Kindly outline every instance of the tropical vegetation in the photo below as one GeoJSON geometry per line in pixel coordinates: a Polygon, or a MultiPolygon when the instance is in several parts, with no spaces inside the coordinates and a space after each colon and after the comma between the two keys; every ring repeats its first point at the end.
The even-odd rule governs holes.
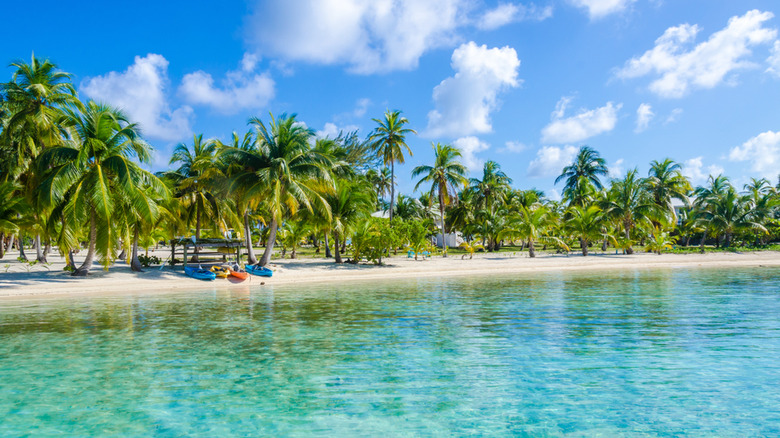
{"type": "Polygon", "coordinates": [[[584,256],[601,251],[660,253],[681,248],[766,247],[780,238],[780,187],[765,179],[754,179],[738,188],[724,175],[711,175],[705,184],[695,188],[684,174],[682,165],[669,158],[651,162],[645,177],[636,168],[610,179],[606,160],[593,147],[583,146],[555,180],[563,192],[558,201],[533,188],[519,189],[496,161],[489,161],[470,178],[460,150],[452,144],[433,142],[433,161],[416,166],[411,173],[417,195],[396,193],[396,165],[413,155],[407,140],[416,133],[401,111],[389,110],[374,121],[375,129],[362,138],[357,132],[341,133],[334,138],[320,138],[293,114],[249,117],[245,133],[231,132],[225,141],[198,135],[174,148],[169,170],[153,173],[148,170],[154,147],[143,138],[143,129],[126,114],[108,104],[80,99],[70,76],[51,61],[33,56],[30,61],[14,61],[11,79],[0,86],[0,259],[13,247],[24,260],[34,251],[36,261],[45,263],[51,250],[64,255],[74,275],[87,275],[97,259],[106,269],[119,260],[139,271],[150,264],[148,249],[177,237],[216,238],[231,236],[243,240],[248,262],[267,266],[274,257],[296,257],[307,248],[338,263],[378,262],[401,251],[418,260],[431,253],[455,251],[470,258],[478,251],[527,251],[530,258],[540,251],[579,252],[584,256]]]}

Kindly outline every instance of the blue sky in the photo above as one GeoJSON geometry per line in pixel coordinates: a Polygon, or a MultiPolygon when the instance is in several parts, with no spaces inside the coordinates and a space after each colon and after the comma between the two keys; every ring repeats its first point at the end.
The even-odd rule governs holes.
{"type": "Polygon", "coordinates": [[[246,132],[248,117],[291,112],[322,136],[356,128],[365,136],[386,109],[401,109],[419,134],[407,140],[415,155],[397,169],[399,189],[408,194],[415,184],[408,175],[414,166],[432,161],[431,142],[450,142],[460,147],[475,177],[484,160],[497,160],[518,188],[539,188],[556,197],[553,181],[581,145],[591,145],[606,158],[615,177],[636,166],[645,175],[650,161],[669,157],[682,163],[695,184],[704,184],[707,174],[724,172],[740,187],[751,177],[768,177],[775,184],[780,170],[780,20],[777,0],[539,0],[534,2],[446,0],[291,0],[232,2],[134,2],[132,7],[107,7],[105,2],[37,2],[36,9],[47,12],[31,14],[20,1],[3,6],[8,17],[35,17],[31,20],[5,20],[0,30],[0,60],[29,59],[31,52],[51,59],[73,75],[81,96],[119,105],[142,125],[147,140],[157,148],[154,170],[165,168],[173,146],[198,134],[227,139],[232,131],[246,132]]]}

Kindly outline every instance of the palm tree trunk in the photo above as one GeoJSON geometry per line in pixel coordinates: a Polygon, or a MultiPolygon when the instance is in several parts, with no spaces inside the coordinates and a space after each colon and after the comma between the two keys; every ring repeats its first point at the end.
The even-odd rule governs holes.
{"type": "Polygon", "coordinates": [[[605,252],[607,250],[608,244],[608,239],[605,237],[602,244],[602,252],[605,252]]]}
{"type": "Polygon", "coordinates": [[[70,269],[71,273],[76,271],[75,260],[74,250],[73,249],[69,249],[67,255],[67,265],[70,269]]]}
{"type": "Polygon", "coordinates": [[[390,208],[390,212],[389,217],[392,224],[394,205],[395,200],[394,191],[394,161],[391,161],[391,191],[390,208]]]}
{"type": "Polygon", "coordinates": [[[52,247],[50,239],[47,239],[45,244],[44,246],[44,250],[43,254],[45,259],[47,258],[50,252],[52,247]]]}
{"type": "Polygon", "coordinates": [[[634,253],[632,246],[630,243],[630,230],[629,228],[626,224],[624,227],[625,239],[626,237],[628,248],[627,246],[626,253],[630,255],[634,253]]]}
{"type": "Polygon", "coordinates": [[[9,240],[7,246],[6,245],[7,251],[12,251],[15,241],[15,235],[13,234],[11,234],[9,238],[9,240]]]}
{"type": "Polygon", "coordinates": [[[4,256],[5,252],[5,237],[6,237],[4,232],[0,232],[0,258],[1,260],[4,256]]]}
{"type": "Polygon", "coordinates": [[[40,234],[36,234],[35,247],[36,245],[36,260],[39,262],[43,263],[47,263],[47,261],[41,245],[41,241],[40,234]]]}
{"type": "Polygon", "coordinates": [[[325,253],[325,257],[327,258],[331,258],[334,256],[331,252],[329,244],[328,233],[325,233],[324,239],[325,253]]]}
{"type": "Polygon", "coordinates": [[[72,273],[73,276],[86,276],[91,268],[94,260],[95,251],[96,247],[96,234],[95,213],[93,209],[90,215],[90,227],[89,246],[87,254],[85,259],[82,265],[72,273]]]}
{"type": "Polygon", "coordinates": [[[528,243],[529,257],[533,258],[536,256],[534,244],[534,240],[530,238],[528,239],[528,243]]]}
{"type": "Polygon", "coordinates": [[[336,231],[334,231],[334,242],[336,250],[335,253],[335,263],[343,263],[342,256],[341,258],[341,253],[338,249],[340,241],[339,240],[339,233],[336,231]]]}
{"type": "Polygon", "coordinates": [[[269,226],[269,233],[264,252],[258,265],[262,266],[266,266],[270,261],[271,256],[276,238],[277,231],[278,225],[276,218],[273,218],[269,226]]]}
{"type": "Polygon", "coordinates": [[[17,247],[18,245],[20,255],[18,256],[21,258],[25,261],[29,261],[24,251],[24,237],[23,232],[19,231],[19,237],[17,243],[17,247]]]}
{"type": "Polygon", "coordinates": [[[439,191],[440,214],[441,224],[442,247],[443,249],[443,257],[447,257],[447,244],[445,236],[445,227],[444,204],[444,200],[443,193],[440,186],[439,191]]]}
{"type": "Polygon", "coordinates": [[[583,256],[587,256],[588,254],[588,242],[584,241],[586,240],[582,238],[580,238],[581,244],[582,254],[583,256]]]}
{"type": "Polygon", "coordinates": [[[138,258],[138,247],[139,231],[137,226],[134,232],[131,255],[131,261],[130,266],[132,271],[137,272],[143,272],[141,264],[138,258]]]}
{"type": "MultiPolygon", "coordinates": [[[[195,236],[196,238],[196,242],[200,242],[201,213],[200,202],[196,203],[196,204],[196,232],[195,236]]],[[[198,247],[196,243],[194,247],[194,255],[192,260],[195,262],[199,262],[199,256],[198,258],[199,251],[198,247]]]]}
{"type": "Polygon", "coordinates": [[[251,239],[251,231],[249,217],[249,212],[247,208],[244,213],[244,229],[245,243],[247,247],[247,251],[248,261],[249,264],[257,264],[257,259],[253,247],[253,243],[251,239]]]}
{"type": "Polygon", "coordinates": [[[704,253],[704,248],[706,237],[706,230],[702,232],[702,235],[700,243],[700,252],[703,253],[704,253]]]}

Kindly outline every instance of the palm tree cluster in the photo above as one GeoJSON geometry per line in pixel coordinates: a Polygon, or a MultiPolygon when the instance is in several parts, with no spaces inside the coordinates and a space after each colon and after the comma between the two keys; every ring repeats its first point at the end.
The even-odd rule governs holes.
{"type": "Polygon", "coordinates": [[[508,245],[518,245],[534,257],[539,246],[566,252],[577,246],[585,256],[591,247],[614,247],[631,254],[638,245],[659,253],[677,241],[684,245],[766,245],[778,234],[778,189],[764,179],[754,180],[739,191],[723,176],[711,177],[705,186],[694,188],[683,175],[681,165],[669,159],[652,162],[647,178],[630,169],[624,177],[603,182],[609,170],[597,151],[583,146],[572,164],[564,168],[555,183],[563,183],[562,201],[549,200],[540,190],[517,190],[496,161],[487,161],[479,177],[469,179],[459,150],[449,144],[433,143],[434,163],[415,167],[411,172],[421,196],[396,195],[395,166],[413,153],[405,141],[415,132],[400,111],[387,111],[363,140],[355,132],[339,134],[336,138],[319,138],[292,114],[249,119],[246,133],[233,133],[227,142],[198,135],[174,148],[169,171],[154,173],[147,170],[154,149],[144,140],[141,129],[120,110],[100,102],[80,100],[69,75],[50,61],[33,56],[30,62],[14,61],[11,80],[0,84],[0,255],[15,246],[26,260],[25,246],[36,250],[36,260],[43,262],[54,248],[65,256],[74,275],[86,275],[97,258],[106,269],[117,260],[124,260],[135,270],[141,270],[138,251],[179,236],[222,237],[232,232],[245,241],[249,263],[269,264],[275,247],[294,258],[303,243],[341,263],[347,253],[354,263],[364,256],[376,261],[399,248],[408,247],[416,253],[431,249],[432,239],[439,235],[446,256],[448,234],[458,231],[466,241],[463,251],[497,251],[508,245]],[[675,210],[673,199],[685,207],[675,210]],[[263,247],[261,256],[255,253],[255,247],[263,247]]]}

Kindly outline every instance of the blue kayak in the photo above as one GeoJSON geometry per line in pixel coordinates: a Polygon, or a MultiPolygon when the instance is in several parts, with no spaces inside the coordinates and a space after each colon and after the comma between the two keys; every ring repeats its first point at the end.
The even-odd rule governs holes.
{"type": "Polygon", "coordinates": [[[267,277],[272,277],[273,271],[268,268],[255,265],[245,265],[245,271],[251,274],[258,276],[267,277]]]}
{"type": "Polygon", "coordinates": [[[207,269],[192,267],[186,267],[185,265],[184,271],[185,269],[185,274],[189,276],[197,279],[206,280],[216,280],[216,274],[207,269]]]}

